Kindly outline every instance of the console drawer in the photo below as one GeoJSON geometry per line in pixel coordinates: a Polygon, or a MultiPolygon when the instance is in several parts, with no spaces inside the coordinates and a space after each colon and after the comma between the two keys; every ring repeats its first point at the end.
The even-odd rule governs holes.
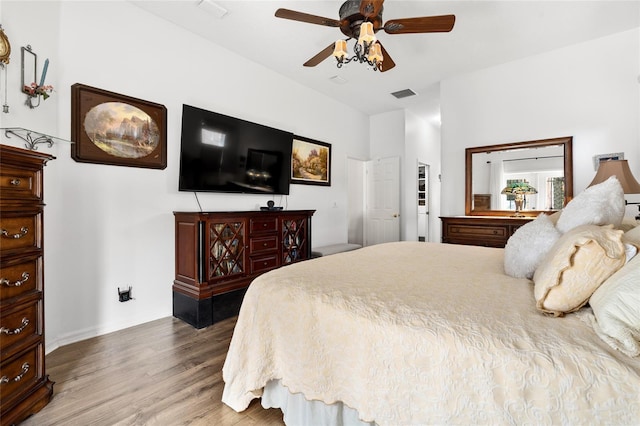
{"type": "Polygon", "coordinates": [[[250,219],[250,225],[249,229],[251,234],[259,233],[272,232],[277,232],[278,229],[277,222],[278,224],[277,217],[270,217],[260,218],[258,217],[250,219]]]}
{"type": "Polygon", "coordinates": [[[273,255],[268,255],[250,258],[250,274],[264,272],[275,268],[280,265],[278,265],[278,258],[277,254],[271,254],[273,255]]]}
{"type": "Polygon", "coordinates": [[[273,236],[262,237],[254,238],[250,238],[250,252],[254,253],[277,250],[278,246],[278,239],[275,235],[273,236]]]}

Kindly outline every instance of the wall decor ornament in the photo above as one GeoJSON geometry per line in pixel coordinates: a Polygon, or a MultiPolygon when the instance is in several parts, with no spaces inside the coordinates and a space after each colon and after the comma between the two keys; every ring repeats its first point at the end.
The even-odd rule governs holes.
{"type": "Polygon", "coordinates": [[[10,60],[11,48],[10,42],[1,25],[0,26],[0,64],[9,64],[10,60]]]}
{"type": "Polygon", "coordinates": [[[21,48],[21,88],[22,92],[28,95],[25,103],[29,108],[33,109],[39,106],[41,97],[45,100],[49,98],[54,89],[52,85],[45,85],[45,81],[49,64],[49,59],[46,59],[44,65],[40,78],[39,83],[37,83],[37,55],[32,49],[31,44],[21,48]]]}
{"type": "Polygon", "coordinates": [[[158,104],[77,83],[71,86],[71,104],[72,108],[71,127],[71,138],[74,142],[71,149],[71,157],[78,162],[148,168],[165,169],[167,164],[166,132],[167,112],[165,105],[158,104]]]}
{"type": "Polygon", "coordinates": [[[330,144],[299,136],[294,136],[292,150],[292,157],[291,184],[301,184],[331,186],[331,146],[330,144]]]}

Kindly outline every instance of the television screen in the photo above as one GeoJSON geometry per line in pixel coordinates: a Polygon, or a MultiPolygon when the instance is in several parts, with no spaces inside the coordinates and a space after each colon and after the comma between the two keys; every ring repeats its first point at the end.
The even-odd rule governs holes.
{"type": "Polygon", "coordinates": [[[205,110],[187,105],[183,105],[180,160],[179,191],[204,191],[244,193],[288,194],[291,166],[292,133],[205,110]]]}

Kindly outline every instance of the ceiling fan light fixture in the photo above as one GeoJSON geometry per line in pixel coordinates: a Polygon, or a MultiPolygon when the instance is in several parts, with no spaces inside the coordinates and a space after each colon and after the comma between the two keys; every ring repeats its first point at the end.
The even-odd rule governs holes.
{"type": "Polygon", "coordinates": [[[383,61],[383,57],[380,44],[376,42],[372,46],[370,50],[369,54],[367,58],[370,61],[376,63],[377,63],[379,67],[381,65],[383,61]]]}
{"type": "Polygon", "coordinates": [[[366,46],[367,44],[371,44],[376,41],[375,32],[374,34],[373,25],[371,22],[363,22],[360,27],[358,42],[361,46],[366,46]]]}
{"type": "Polygon", "coordinates": [[[334,47],[333,56],[340,62],[344,60],[348,55],[347,50],[347,42],[344,40],[337,40],[334,47]]]}

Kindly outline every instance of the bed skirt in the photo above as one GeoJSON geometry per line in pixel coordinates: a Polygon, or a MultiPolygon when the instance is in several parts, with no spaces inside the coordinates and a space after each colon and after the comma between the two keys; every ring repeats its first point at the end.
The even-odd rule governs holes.
{"type": "Polygon", "coordinates": [[[264,408],[279,408],[283,413],[283,418],[286,425],[305,426],[303,425],[314,426],[375,426],[376,422],[364,422],[360,420],[357,410],[351,408],[346,406],[341,402],[337,402],[329,405],[321,401],[309,401],[300,393],[291,393],[286,387],[281,384],[280,380],[271,380],[265,386],[262,394],[261,403],[264,408]]]}

